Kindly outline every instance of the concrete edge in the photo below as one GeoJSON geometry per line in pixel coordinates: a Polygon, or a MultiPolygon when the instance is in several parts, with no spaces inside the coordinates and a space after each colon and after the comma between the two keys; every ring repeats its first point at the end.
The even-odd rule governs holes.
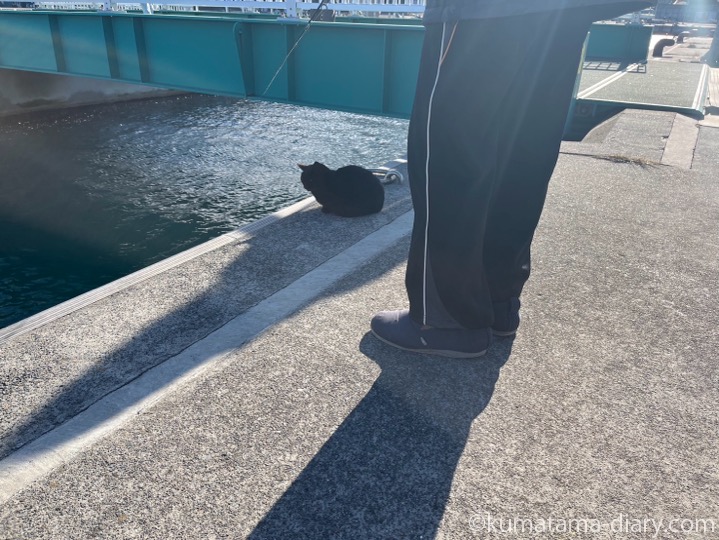
{"type": "MultiPolygon", "coordinates": [[[[581,141],[571,141],[572,142],[579,142],[583,144],[602,144],[605,140],[607,136],[612,130],[614,126],[620,118],[621,112],[615,114],[593,127],[584,137],[581,141]]],[[[563,144],[569,141],[562,141],[563,144]]]]}
{"type": "MultiPolygon", "coordinates": [[[[716,115],[707,115],[702,121],[697,124],[702,127],[715,128],[719,128],[719,116],[716,115]]],[[[716,113],[719,115],[719,107],[716,113]]]]}
{"type": "Polygon", "coordinates": [[[692,104],[692,108],[703,112],[708,95],[709,90],[710,74],[709,67],[704,63],[702,70],[696,93],[692,104]]]}
{"type": "MultiPolygon", "coordinates": [[[[73,458],[95,443],[118,429],[137,415],[170,393],[213,368],[221,368],[223,359],[230,361],[228,357],[232,352],[322,294],[360,266],[393,246],[412,231],[413,212],[409,211],[359,241],[227,323],[220,328],[176,355],[147,371],[137,378],[109,394],[66,422],[20,448],[0,461],[0,504],[4,504],[18,492],[73,458]]],[[[291,206],[296,212],[300,204],[291,206]]]]}
{"type": "Polygon", "coordinates": [[[665,165],[673,166],[685,169],[691,169],[699,133],[699,128],[696,120],[677,114],[674,119],[670,133],[666,141],[663,154],[660,162],[665,165]]]}
{"type": "Polygon", "coordinates": [[[316,204],[314,197],[309,197],[296,203],[206,242],[139,270],[126,276],[73,298],[4,328],[0,329],[0,346],[14,338],[32,331],[58,319],[101,300],[127,288],[138,284],[148,279],[198,257],[236,241],[245,241],[253,237],[259,230],[316,204]]]}

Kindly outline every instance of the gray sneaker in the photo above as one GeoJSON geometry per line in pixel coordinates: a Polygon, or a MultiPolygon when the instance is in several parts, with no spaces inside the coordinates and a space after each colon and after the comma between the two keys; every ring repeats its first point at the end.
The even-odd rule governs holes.
{"type": "Polygon", "coordinates": [[[444,329],[428,327],[423,327],[409,317],[409,310],[404,310],[380,312],[371,320],[371,329],[373,334],[382,341],[392,346],[409,351],[455,358],[472,358],[484,355],[492,341],[492,333],[490,329],[444,329]]]}

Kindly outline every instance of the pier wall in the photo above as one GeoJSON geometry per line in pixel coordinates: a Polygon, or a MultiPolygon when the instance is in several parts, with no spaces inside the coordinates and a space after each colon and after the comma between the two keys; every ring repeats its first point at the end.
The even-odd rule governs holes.
{"type": "Polygon", "coordinates": [[[176,93],[165,89],[107,81],[89,78],[4,69],[0,69],[0,116],[47,109],[56,109],[77,106],[169,95],[176,93]]]}

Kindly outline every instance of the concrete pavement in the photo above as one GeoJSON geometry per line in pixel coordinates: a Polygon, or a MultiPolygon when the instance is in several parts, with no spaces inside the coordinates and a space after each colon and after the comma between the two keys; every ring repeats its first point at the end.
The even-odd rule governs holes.
{"type": "Polygon", "coordinates": [[[482,360],[457,361],[399,352],[368,335],[368,320],[377,310],[407,305],[402,283],[410,220],[406,187],[394,186],[389,210],[365,220],[337,220],[312,207],[279,220],[247,239],[228,244],[1,345],[4,460],[0,461],[0,538],[251,538],[255,539],[544,538],[719,538],[719,286],[719,233],[719,128],[688,125],[671,112],[628,111],[583,143],[564,143],[535,243],[533,275],[523,295],[522,324],[516,340],[497,341],[482,360]],[[682,159],[662,160],[669,140],[682,159]]]}

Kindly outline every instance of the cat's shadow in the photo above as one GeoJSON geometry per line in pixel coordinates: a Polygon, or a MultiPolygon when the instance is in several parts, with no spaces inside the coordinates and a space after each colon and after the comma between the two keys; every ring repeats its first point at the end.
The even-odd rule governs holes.
{"type": "Polygon", "coordinates": [[[360,350],[381,367],[381,373],[368,393],[340,426],[250,535],[250,539],[316,538],[352,539],[367,538],[434,538],[444,512],[457,466],[465,446],[472,423],[489,403],[502,366],[511,354],[512,340],[499,341],[482,359],[456,360],[405,353],[389,347],[368,334],[361,341],[360,350]]]}

